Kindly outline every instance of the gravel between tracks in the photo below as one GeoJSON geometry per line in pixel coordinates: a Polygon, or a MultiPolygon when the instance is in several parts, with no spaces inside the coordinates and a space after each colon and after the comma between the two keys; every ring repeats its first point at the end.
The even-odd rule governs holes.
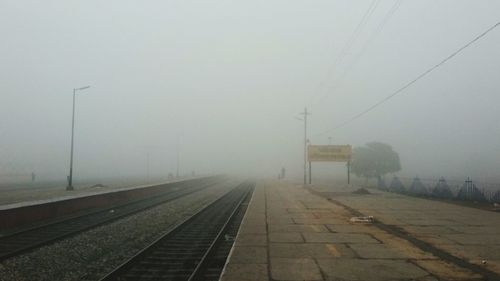
{"type": "Polygon", "coordinates": [[[106,274],[152,242],[160,235],[180,221],[191,215],[237,185],[236,181],[227,181],[204,190],[134,215],[94,229],[50,245],[45,246],[32,252],[3,261],[0,265],[0,281],[20,280],[98,280],[106,274]]]}

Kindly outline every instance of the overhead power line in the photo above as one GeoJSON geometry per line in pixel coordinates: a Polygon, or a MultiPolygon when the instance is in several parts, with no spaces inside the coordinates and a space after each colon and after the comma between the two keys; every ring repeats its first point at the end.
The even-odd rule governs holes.
{"type": "Polygon", "coordinates": [[[356,54],[349,64],[346,66],[341,74],[336,76],[333,80],[333,86],[320,97],[317,101],[320,102],[329,95],[332,91],[337,89],[340,85],[341,81],[346,77],[348,73],[355,65],[363,55],[367,48],[370,44],[381,32],[384,27],[388,21],[394,14],[397,10],[401,4],[402,0],[397,0],[385,16],[365,42],[358,54],[356,54]]]}
{"type": "Polygon", "coordinates": [[[489,33],[491,31],[499,26],[500,22],[498,22],[487,29],[479,35],[442,60],[437,64],[428,69],[389,95],[356,115],[335,127],[317,135],[322,135],[338,129],[345,126],[355,120],[359,118],[381,105],[397,95],[401,93],[406,89],[418,81],[423,78],[436,69],[444,64],[448,61],[479,40],[489,33]]]}
{"type": "Polygon", "coordinates": [[[379,3],[379,0],[377,0],[372,2],[370,6],[363,16],[361,20],[356,27],[355,30],[349,39],[344,47],[341,51],[339,55],[340,58],[337,59],[337,61],[340,61],[345,55],[349,53],[349,50],[355,42],[360,33],[377,7],[379,3]]]}
{"type": "Polygon", "coordinates": [[[372,0],[372,1],[360,20],[356,26],[353,32],[337,56],[334,57],[328,68],[324,78],[316,86],[314,92],[309,101],[313,102],[314,100],[320,92],[326,81],[333,73],[338,64],[342,62],[344,58],[349,52],[353,44],[357,39],[360,33],[363,29],[372,14],[379,4],[380,0],[372,0]]]}

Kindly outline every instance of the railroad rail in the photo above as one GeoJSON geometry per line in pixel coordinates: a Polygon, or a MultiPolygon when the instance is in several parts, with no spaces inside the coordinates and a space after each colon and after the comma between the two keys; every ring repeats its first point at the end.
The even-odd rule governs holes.
{"type": "Polygon", "coordinates": [[[242,218],[245,212],[247,203],[253,191],[255,183],[251,182],[244,182],[210,204],[169,231],[110,273],[101,279],[101,281],[124,280],[217,280],[221,272],[242,218]],[[219,255],[225,252],[225,256],[219,255]]]}
{"type": "Polygon", "coordinates": [[[39,247],[82,232],[90,229],[151,208],[156,206],[196,192],[214,185],[221,180],[214,178],[201,183],[180,183],[169,188],[163,193],[154,197],[139,200],[120,205],[107,208],[103,208],[61,220],[52,222],[26,229],[0,237],[0,261],[21,254],[39,247]]]}
{"type": "Polygon", "coordinates": [[[215,240],[201,262],[198,265],[196,269],[190,277],[189,281],[218,281],[225,265],[239,230],[241,222],[246,212],[251,196],[249,194],[244,200],[237,211],[236,211],[223,230],[215,240]]]}

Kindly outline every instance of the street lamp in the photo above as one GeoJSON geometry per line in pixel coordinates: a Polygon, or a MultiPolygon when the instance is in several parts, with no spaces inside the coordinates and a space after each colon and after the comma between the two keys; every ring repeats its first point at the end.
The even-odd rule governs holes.
{"type": "Polygon", "coordinates": [[[304,162],[303,166],[304,170],[304,176],[303,181],[304,179],[304,185],[306,185],[307,181],[307,175],[306,177],[307,171],[307,145],[308,141],[307,136],[307,116],[312,114],[306,110],[308,109],[306,108],[305,107],[304,112],[301,112],[300,115],[303,115],[303,118],[295,117],[297,119],[304,122],[304,162]]]}
{"type": "Polygon", "coordinates": [[[179,178],[180,160],[180,135],[177,135],[176,152],[176,178],[179,178]]]}
{"type": "Polygon", "coordinates": [[[90,88],[90,86],[84,86],[86,87],[74,88],[73,91],[73,104],[72,123],[71,144],[70,165],[70,169],[68,179],[68,185],[65,190],[74,190],[74,188],[72,184],[73,168],[73,160],[74,140],[74,134],[75,114],[75,102],[76,92],[84,90],[90,88]]]}

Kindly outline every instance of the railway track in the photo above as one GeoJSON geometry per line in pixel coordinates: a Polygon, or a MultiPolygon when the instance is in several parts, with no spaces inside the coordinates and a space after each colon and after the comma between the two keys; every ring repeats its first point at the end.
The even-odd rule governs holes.
{"type": "Polygon", "coordinates": [[[142,199],[125,204],[97,210],[77,216],[58,221],[52,222],[9,234],[0,238],[0,261],[21,254],[39,247],[82,232],[87,230],[148,209],[153,207],[188,195],[214,185],[220,181],[220,179],[214,178],[201,183],[197,182],[193,183],[183,183],[170,187],[163,193],[152,198],[142,199]]]}
{"type": "Polygon", "coordinates": [[[233,241],[245,212],[247,203],[251,196],[255,184],[251,182],[244,182],[192,216],[164,235],[103,278],[100,281],[124,280],[218,280],[228,254],[231,248],[233,241]]]}

